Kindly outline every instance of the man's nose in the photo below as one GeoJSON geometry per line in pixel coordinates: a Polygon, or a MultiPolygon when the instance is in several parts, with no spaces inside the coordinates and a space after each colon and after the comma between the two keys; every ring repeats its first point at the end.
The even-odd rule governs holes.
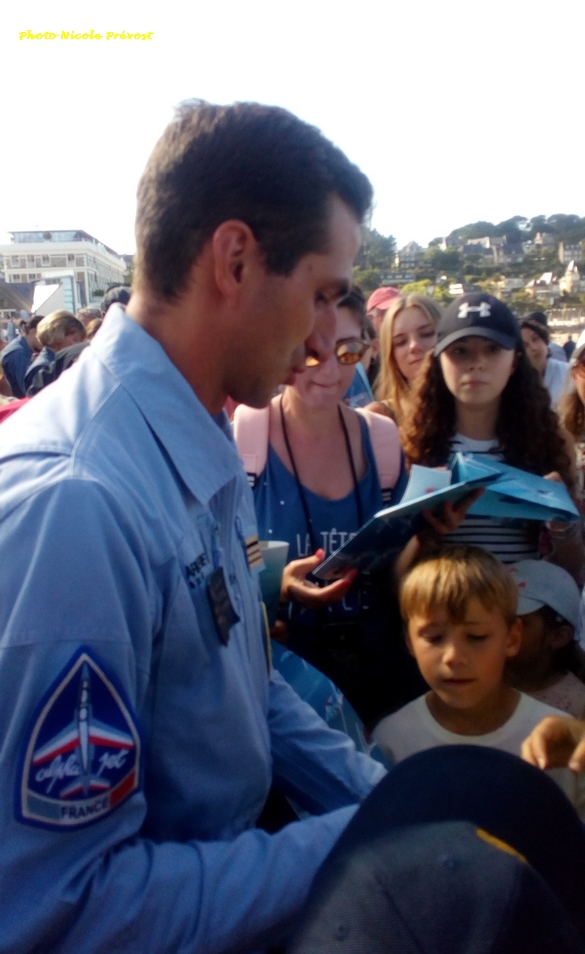
{"type": "Polygon", "coordinates": [[[319,309],[313,330],[311,334],[306,340],[304,344],[305,354],[312,354],[318,357],[320,362],[324,362],[333,356],[336,340],[336,325],[337,315],[335,305],[327,305],[319,309]]]}

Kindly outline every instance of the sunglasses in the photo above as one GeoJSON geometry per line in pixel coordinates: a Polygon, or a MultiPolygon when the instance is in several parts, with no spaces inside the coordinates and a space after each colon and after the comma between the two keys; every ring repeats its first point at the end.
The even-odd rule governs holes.
{"type": "MultiPolygon", "coordinates": [[[[360,360],[370,346],[370,342],[366,342],[361,339],[345,339],[338,342],[333,350],[339,364],[347,366],[356,365],[360,360]]],[[[315,351],[309,351],[305,358],[305,366],[309,368],[314,367],[322,363],[322,359],[315,351]]]]}

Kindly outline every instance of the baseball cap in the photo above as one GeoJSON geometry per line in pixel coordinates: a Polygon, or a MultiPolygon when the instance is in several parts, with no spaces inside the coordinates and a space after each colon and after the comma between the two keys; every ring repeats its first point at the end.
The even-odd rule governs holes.
{"type": "Polygon", "coordinates": [[[495,342],[507,350],[512,350],[521,340],[520,331],[515,316],[505,304],[493,296],[483,293],[471,293],[458,298],[447,307],[439,323],[437,331],[437,342],[434,353],[437,356],[452,343],[464,337],[483,337],[495,342]]]}
{"type": "Polygon", "coordinates": [[[567,571],[556,565],[544,560],[524,560],[512,565],[509,569],[519,589],[519,597],[517,611],[518,615],[526,615],[547,605],[576,628],[580,611],[580,592],[574,580],[567,571]]]}
{"type": "Polygon", "coordinates": [[[338,869],[337,877],[312,909],[292,947],[286,949],[291,954],[460,954],[571,954],[582,951],[578,935],[555,895],[538,873],[512,848],[470,822],[456,821],[400,827],[363,846],[338,869]]]}
{"type": "Polygon", "coordinates": [[[387,309],[390,305],[393,299],[397,297],[400,294],[399,289],[391,286],[384,286],[375,290],[370,296],[367,302],[367,312],[370,312],[373,308],[387,309]]]}
{"type": "Polygon", "coordinates": [[[585,351],[585,331],[582,331],[578,339],[574,350],[571,356],[570,360],[570,364],[573,368],[582,356],[585,351]]]}
{"type": "Polygon", "coordinates": [[[582,901],[582,886],[585,881],[585,831],[578,816],[559,786],[545,773],[509,753],[483,746],[449,745],[422,751],[400,762],[372,791],[345,829],[315,877],[304,915],[289,954],[363,954],[539,954],[578,951],[585,937],[585,911],[582,901]]]}

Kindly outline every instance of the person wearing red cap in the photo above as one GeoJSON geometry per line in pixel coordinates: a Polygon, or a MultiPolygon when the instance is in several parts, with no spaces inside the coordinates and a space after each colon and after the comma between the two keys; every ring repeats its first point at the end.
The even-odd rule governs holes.
{"type": "Polygon", "coordinates": [[[375,290],[370,296],[367,303],[367,314],[374,326],[377,332],[379,333],[384,316],[391,303],[400,293],[397,288],[390,286],[382,286],[375,290]]]}

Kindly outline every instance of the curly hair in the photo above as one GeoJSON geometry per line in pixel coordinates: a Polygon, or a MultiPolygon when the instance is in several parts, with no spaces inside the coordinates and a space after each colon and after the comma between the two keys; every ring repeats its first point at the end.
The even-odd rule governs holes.
{"type": "MultiPolygon", "coordinates": [[[[496,428],[496,437],[506,463],[541,476],[557,470],[571,493],[574,488],[574,477],[557,415],[551,408],[549,395],[529,361],[523,346],[518,344],[516,348],[516,366],[501,396],[496,428]]],[[[426,358],[409,403],[409,409],[400,429],[403,449],[409,462],[433,467],[446,465],[450,454],[450,444],[456,432],[456,403],[444,380],[439,358],[430,353],[426,358]]]]}

